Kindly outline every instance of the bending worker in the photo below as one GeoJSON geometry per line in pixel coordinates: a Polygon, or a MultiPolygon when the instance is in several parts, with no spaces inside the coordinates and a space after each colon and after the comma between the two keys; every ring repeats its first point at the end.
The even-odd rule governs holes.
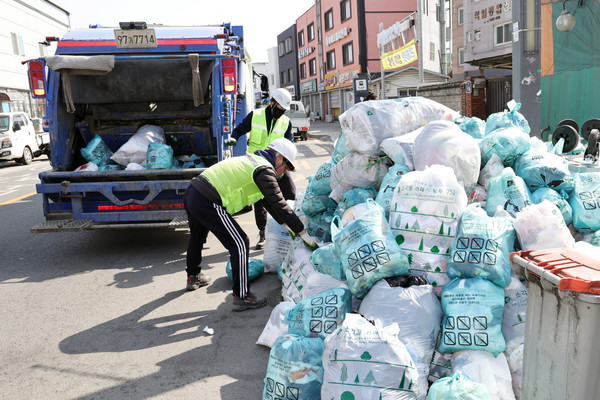
{"type": "MultiPolygon", "coordinates": [[[[266,108],[261,109],[257,109],[249,113],[244,119],[233,131],[230,139],[225,141],[225,145],[232,146],[237,144],[237,140],[242,136],[249,132],[247,153],[252,154],[257,150],[266,149],[269,144],[275,140],[284,137],[291,142],[293,142],[292,124],[289,118],[284,115],[285,111],[290,109],[290,105],[292,98],[290,93],[285,89],[279,88],[272,92],[270,101],[266,108]]],[[[254,206],[255,219],[259,232],[259,239],[255,249],[263,249],[265,240],[265,231],[267,216],[267,212],[262,201],[258,201],[254,206]]],[[[284,198],[288,200],[295,200],[296,196],[296,187],[288,171],[278,182],[284,198]]]]}
{"type": "Polygon", "coordinates": [[[187,251],[186,262],[187,281],[186,290],[191,291],[207,285],[211,278],[201,272],[202,248],[209,231],[213,233],[229,252],[233,279],[233,310],[238,311],[266,306],[266,297],[253,295],[249,290],[248,270],[249,254],[249,238],[232,216],[244,208],[262,199],[268,211],[278,223],[287,225],[288,229],[299,235],[309,245],[314,246],[314,239],[307,234],[302,223],[283,197],[279,185],[281,179],[287,171],[293,171],[297,151],[295,145],[287,139],[281,138],[271,142],[266,150],[257,150],[255,154],[248,154],[223,160],[207,169],[200,175],[192,180],[184,196],[184,205],[188,216],[190,235],[187,251]]]}

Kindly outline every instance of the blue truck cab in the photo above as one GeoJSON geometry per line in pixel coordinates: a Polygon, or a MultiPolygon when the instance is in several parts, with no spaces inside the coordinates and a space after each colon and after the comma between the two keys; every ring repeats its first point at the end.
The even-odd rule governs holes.
{"type": "Polygon", "coordinates": [[[46,99],[46,116],[50,138],[51,170],[40,173],[36,191],[42,195],[45,221],[32,228],[32,232],[49,232],[91,229],[110,229],[180,227],[187,224],[183,203],[183,195],[191,180],[209,166],[227,157],[245,153],[245,146],[241,144],[230,150],[223,145],[235,126],[250,110],[252,98],[251,61],[244,48],[243,27],[230,25],[175,27],[148,25],[142,22],[126,22],[115,28],[101,27],[71,31],[57,41],[55,55],[29,61],[29,77],[32,96],[46,99]],[[115,152],[144,125],[160,126],[164,131],[166,142],[173,150],[174,159],[189,157],[202,160],[199,168],[181,168],[126,170],[122,168],[109,168],[96,171],[75,171],[80,166],[86,164],[81,152],[98,134],[111,152],[115,152]]]}

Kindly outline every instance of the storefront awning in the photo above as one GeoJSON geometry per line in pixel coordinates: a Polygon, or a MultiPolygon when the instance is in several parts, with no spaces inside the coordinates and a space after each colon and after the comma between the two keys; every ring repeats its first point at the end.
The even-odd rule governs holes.
{"type": "Polygon", "coordinates": [[[485,58],[474,60],[465,61],[465,63],[482,68],[497,68],[512,69],[512,54],[505,54],[502,55],[485,58]]]}
{"type": "Polygon", "coordinates": [[[13,92],[9,93],[4,92],[0,92],[0,102],[9,102],[13,101],[24,100],[24,98],[21,94],[13,92]]]}

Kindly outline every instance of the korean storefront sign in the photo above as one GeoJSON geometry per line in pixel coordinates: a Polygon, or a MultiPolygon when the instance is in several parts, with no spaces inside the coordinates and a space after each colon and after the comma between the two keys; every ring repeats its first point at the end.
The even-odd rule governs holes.
{"type": "Polygon", "coordinates": [[[381,62],[382,62],[384,70],[388,70],[395,69],[414,62],[418,60],[417,49],[416,50],[415,40],[411,40],[408,44],[396,50],[386,53],[382,54],[381,62]]]}

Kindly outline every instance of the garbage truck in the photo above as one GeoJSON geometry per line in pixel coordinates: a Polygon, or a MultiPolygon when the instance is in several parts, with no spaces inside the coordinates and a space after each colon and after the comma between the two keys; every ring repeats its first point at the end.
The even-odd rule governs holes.
{"type": "Polygon", "coordinates": [[[46,99],[46,116],[50,138],[51,170],[40,173],[36,190],[42,195],[45,220],[31,229],[33,233],[84,230],[186,227],[187,220],[183,204],[183,195],[191,180],[209,166],[227,157],[245,154],[245,144],[240,143],[233,149],[223,145],[233,129],[251,109],[253,98],[251,60],[244,46],[243,27],[229,24],[179,27],[134,22],[120,22],[118,27],[93,27],[68,31],[62,38],[46,38],[46,44],[56,40],[56,50],[54,55],[27,61],[32,97],[46,99]],[[135,168],[111,162],[98,168],[86,168],[89,164],[84,155],[97,150],[88,148],[95,142],[101,143],[110,154],[117,152],[143,127],[159,128],[164,134],[164,144],[172,149],[173,164],[159,169],[150,168],[142,162],[135,168]]]}

